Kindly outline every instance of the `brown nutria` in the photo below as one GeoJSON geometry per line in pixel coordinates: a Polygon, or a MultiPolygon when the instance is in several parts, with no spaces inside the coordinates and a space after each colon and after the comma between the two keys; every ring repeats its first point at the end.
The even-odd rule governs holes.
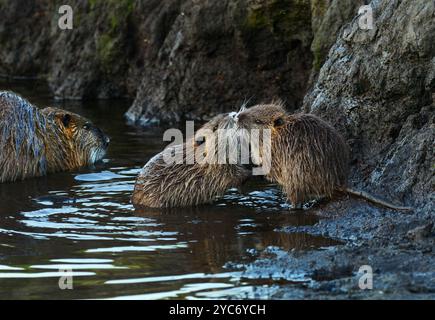
{"type": "Polygon", "coordinates": [[[137,178],[132,199],[132,203],[136,206],[159,208],[184,207],[210,203],[223,194],[230,188],[239,186],[249,177],[250,171],[237,163],[233,164],[219,164],[216,160],[218,156],[217,139],[217,133],[221,129],[229,129],[233,124],[233,119],[226,114],[216,116],[202,127],[193,138],[188,139],[186,143],[168,147],[163,151],[152,158],[143,168],[137,178]],[[164,153],[181,155],[181,162],[168,163],[165,159],[164,153]],[[205,154],[205,161],[192,161],[192,155],[205,154]],[[188,147],[189,143],[192,148],[189,153],[188,147]],[[200,139],[205,136],[205,140],[200,139]]]}
{"type": "MultiPolygon", "coordinates": [[[[270,170],[266,178],[281,185],[288,199],[295,208],[300,208],[303,203],[317,198],[332,198],[335,192],[342,192],[363,198],[373,203],[397,210],[411,210],[411,208],[397,206],[378,199],[364,192],[352,190],[347,187],[347,182],[349,170],[349,148],[345,140],[335,128],[315,115],[309,114],[287,114],[282,104],[274,104],[258,105],[245,110],[237,114],[237,128],[250,130],[255,129],[261,130],[269,129],[271,133],[271,153],[270,170]]],[[[266,156],[261,154],[262,147],[258,152],[261,157],[266,156]]],[[[267,143],[261,139],[259,143],[267,143]]]]}
{"type": "Polygon", "coordinates": [[[0,92],[0,182],[11,182],[28,178],[42,176],[48,173],[70,170],[94,163],[104,157],[110,139],[98,128],[85,118],[71,112],[55,108],[38,109],[26,100],[11,92],[0,92]]]}

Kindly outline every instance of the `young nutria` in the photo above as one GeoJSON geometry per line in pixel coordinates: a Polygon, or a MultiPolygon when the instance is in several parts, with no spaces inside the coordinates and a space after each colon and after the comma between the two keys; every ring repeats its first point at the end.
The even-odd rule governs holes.
{"type": "Polygon", "coordinates": [[[167,208],[193,206],[210,203],[218,197],[223,195],[229,188],[238,186],[243,183],[250,174],[249,170],[238,164],[219,164],[217,160],[218,156],[217,137],[219,129],[230,129],[234,124],[234,120],[227,115],[218,115],[202,127],[192,139],[188,139],[186,143],[169,147],[152,158],[144,167],[137,178],[132,199],[132,203],[136,206],[142,206],[156,208],[167,208]],[[165,159],[165,154],[180,155],[181,162],[168,163],[165,159]],[[199,161],[193,157],[200,154],[205,156],[204,161],[199,161]],[[191,145],[191,151],[187,150],[191,145]]]}
{"type": "MultiPolygon", "coordinates": [[[[270,128],[271,134],[271,159],[270,172],[266,175],[267,179],[281,185],[288,199],[296,209],[308,201],[324,197],[332,199],[334,192],[342,192],[363,198],[373,203],[397,210],[410,210],[411,208],[396,206],[375,198],[367,193],[357,191],[347,188],[347,181],[349,170],[349,148],[344,138],[331,125],[314,115],[310,114],[297,114],[289,115],[281,104],[268,104],[251,107],[237,114],[237,128],[250,130],[255,129],[261,130],[270,128]]],[[[261,157],[268,156],[261,154],[262,147],[258,152],[261,157]]],[[[260,141],[260,143],[267,143],[267,141],[260,141]]]]}
{"type": "Polygon", "coordinates": [[[104,133],[85,118],[67,111],[51,107],[40,110],[21,97],[11,92],[0,92],[0,182],[9,182],[34,177],[42,176],[48,173],[75,169],[87,165],[92,164],[104,157],[110,139],[104,133]]]}

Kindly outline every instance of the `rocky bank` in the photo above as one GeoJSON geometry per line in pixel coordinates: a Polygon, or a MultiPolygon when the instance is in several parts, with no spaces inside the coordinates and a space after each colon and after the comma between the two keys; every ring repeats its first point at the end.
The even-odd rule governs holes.
{"type": "Polygon", "coordinates": [[[431,1],[373,1],[374,28],[370,30],[360,30],[357,17],[341,33],[331,50],[313,89],[309,91],[304,100],[304,111],[315,113],[335,124],[345,133],[352,147],[354,170],[353,180],[357,186],[405,203],[414,203],[418,208],[423,209],[426,204],[430,206],[424,210],[433,209],[435,180],[434,169],[435,114],[434,109],[435,85],[435,3],[431,1]]]}
{"type": "Polygon", "coordinates": [[[252,103],[277,98],[284,100],[291,111],[300,106],[312,75],[317,73],[342,24],[350,20],[364,1],[344,0],[200,0],[108,0],[73,0],[68,2],[74,13],[73,30],[61,30],[58,26],[58,9],[63,2],[56,0],[1,0],[0,5],[0,74],[11,77],[40,77],[47,80],[55,97],[59,99],[84,99],[126,97],[135,99],[127,115],[129,121],[143,125],[160,121],[171,122],[183,119],[205,119],[219,112],[232,110],[249,98],[252,103]]]}
{"type": "Polygon", "coordinates": [[[435,299],[435,237],[434,233],[435,211],[435,160],[434,153],[435,131],[435,1],[413,0],[371,1],[375,22],[373,30],[360,30],[357,17],[342,30],[319,74],[318,80],[304,98],[304,111],[316,113],[332,122],[346,134],[352,147],[353,169],[351,181],[355,187],[397,202],[410,204],[416,209],[410,214],[377,208],[362,201],[347,198],[312,209],[322,220],[313,226],[280,228],[277,232],[302,232],[315,235],[321,235],[344,241],[345,245],[319,250],[287,253],[273,248],[260,254],[254,263],[242,267],[246,277],[257,278],[267,272],[274,277],[289,280],[292,284],[270,290],[270,297],[278,298],[371,299],[435,299]],[[358,272],[362,265],[369,265],[373,271],[373,290],[360,290],[359,283],[362,274],[358,272]]]}

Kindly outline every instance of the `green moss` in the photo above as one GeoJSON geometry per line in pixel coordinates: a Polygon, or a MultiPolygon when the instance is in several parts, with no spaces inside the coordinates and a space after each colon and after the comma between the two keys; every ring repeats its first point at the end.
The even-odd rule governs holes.
{"type": "Polygon", "coordinates": [[[109,4],[115,8],[110,16],[109,15],[111,31],[116,31],[119,29],[123,22],[125,22],[133,11],[134,7],[134,1],[132,0],[109,0],[109,4]]]}
{"type": "Polygon", "coordinates": [[[97,52],[99,60],[102,64],[104,66],[109,66],[113,61],[117,54],[116,45],[116,39],[111,38],[111,36],[107,34],[103,34],[98,40],[97,47],[97,52]]]}
{"type": "Polygon", "coordinates": [[[311,6],[309,0],[269,0],[256,7],[250,9],[247,16],[245,24],[245,28],[253,30],[263,29],[267,29],[277,36],[289,41],[295,38],[295,36],[299,34],[303,39],[305,35],[302,35],[305,31],[311,29],[311,6]]]}
{"type": "Polygon", "coordinates": [[[327,11],[329,7],[329,1],[325,0],[312,0],[311,4],[311,8],[313,21],[313,32],[316,34],[311,47],[313,55],[313,67],[315,71],[319,71],[325,60],[328,52],[328,49],[323,45],[329,41],[322,38],[325,33],[318,28],[321,28],[321,22],[327,11]]]}
{"type": "Polygon", "coordinates": [[[118,31],[129,17],[133,11],[135,2],[134,0],[89,0],[89,6],[92,14],[95,18],[102,13],[106,13],[106,16],[108,20],[108,24],[107,24],[110,28],[109,32],[114,32],[118,31]]]}
{"type": "Polygon", "coordinates": [[[111,15],[110,20],[110,26],[112,30],[114,30],[118,29],[120,22],[119,23],[119,18],[115,15],[111,15]]]}
{"type": "Polygon", "coordinates": [[[311,0],[311,11],[313,16],[316,17],[323,17],[329,7],[329,1],[327,0],[311,0]]]}
{"type": "Polygon", "coordinates": [[[89,0],[90,9],[93,10],[97,4],[98,0],[89,0]]]}
{"type": "Polygon", "coordinates": [[[313,67],[315,71],[320,71],[321,68],[326,57],[326,52],[325,54],[324,50],[319,41],[313,41],[312,47],[313,59],[313,67]]]}
{"type": "Polygon", "coordinates": [[[125,35],[125,29],[129,18],[134,9],[134,0],[93,0],[89,2],[92,10],[97,14],[96,6],[105,6],[105,12],[109,12],[106,18],[107,23],[105,23],[106,29],[101,35],[97,41],[97,50],[98,58],[102,67],[105,72],[110,72],[114,63],[123,58],[122,51],[122,40],[125,35]]]}

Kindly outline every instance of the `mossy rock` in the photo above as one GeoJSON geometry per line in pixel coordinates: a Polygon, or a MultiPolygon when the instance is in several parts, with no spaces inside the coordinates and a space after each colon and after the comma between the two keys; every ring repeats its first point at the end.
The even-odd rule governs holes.
{"type": "Polygon", "coordinates": [[[311,8],[312,16],[315,17],[323,17],[328,9],[330,4],[330,0],[311,0],[311,8]]]}
{"type": "Polygon", "coordinates": [[[312,49],[313,57],[313,69],[316,71],[320,71],[321,68],[323,64],[326,59],[328,52],[328,50],[324,48],[321,41],[319,39],[315,39],[315,41],[313,41],[311,49],[312,49]]]}
{"type": "Polygon", "coordinates": [[[113,61],[116,54],[117,49],[116,48],[116,39],[112,39],[112,37],[108,34],[104,34],[98,39],[97,48],[97,52],[99,59],[103,66],[104,65],[109,65],[113,61]]]}
{"type": "Polygon", "coordinates": [[[289,42],[298,37],[304,44],[308,46],[311,39],[307,39],[307,30],[311,31],[311,4],[309,0],[269,0],[259,5],[249,8],[246,20],[244,25],[245,29],[250,30],[257,31],[260,29],[267,29],[278,38],[283,40],[289,42]]]}
{"type": "Polygon", "coordinates": [[[98,39],[96,43],[98,59],[100,61],[103,71],[109,73],[113,68],[113,64],[118,64],[124,60],[122,49],[128,21],[129,18],[134,9],[134,0],[91,0],[89,3],[91,11],[98,15],[99,10],[95,9],[100,6],[102,11],[110,13],[104,18],[105,31],[98,39]]]}

